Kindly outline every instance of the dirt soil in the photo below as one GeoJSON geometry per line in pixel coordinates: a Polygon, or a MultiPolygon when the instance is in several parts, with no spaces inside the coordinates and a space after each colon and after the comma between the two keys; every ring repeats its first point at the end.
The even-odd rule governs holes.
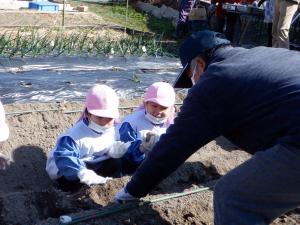
{"type": "MultiPolygon", "coordinates": [[[[10,139],[1,146],[2,153],[11,156],[12,162],[6,171],[0,171],[0,225],[29,225],[36,224],[51,225],[58,224],[58,217],[65,214],[80,215],[110,205],[111,200],[118,190],[126,184],[130,177],[125,177],[110,181],[105,185],[97,185],[90,187],[85,187],[74,193],[63,192],[57,189],[48,177],[45,171],[46,158],[55,143],[57,136],[76,122],[80,114],[79,112],[71,113],[64,113],[68,111],[82,109],[82,103],[19,104],[5,105],[6,113],[36,110],[47,110],[49,111],[9,115],[7,117],[11,133],[10,139]]],[[[228,171],[249,158],[249,155],[239,150],[225,139],[221,137],[206,145],[194,154],[177,170],[146,197],[153,199],[170,194],[190,190],[196,187],[209,185],[228,171]]],[[[122,224],[126,225],[171,224],[197,224],[206,225],[213,224],[213,210],[212,191],[207,191],[196,194],[160,202],[151,206],[142,207],[129,211],[108,216],[104,218],[95,219],[80,224],[102,224],[109,225],[122,224]]],[[[273,225],[283,224],[288,225],[300,224],[299,209],[297,209],[276,220],[273,225]]],[[[136,106],[139,100],[122,100],[122,106],[136,106]]],[[[122,115],[128,114],[132,110],[122,111],[122,115]]]]}

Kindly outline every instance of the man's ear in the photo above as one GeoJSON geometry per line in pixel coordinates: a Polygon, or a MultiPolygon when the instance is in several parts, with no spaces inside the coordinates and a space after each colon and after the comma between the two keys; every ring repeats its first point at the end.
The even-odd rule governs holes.
{"type": "Polygon", "coordinates": [[[199,67],[201,67],[202,70],[204,70],[206,66],[206,62],[205,61],[202,57],[198,56],[197,55],[196,62],[197,63],[199,67]]]}

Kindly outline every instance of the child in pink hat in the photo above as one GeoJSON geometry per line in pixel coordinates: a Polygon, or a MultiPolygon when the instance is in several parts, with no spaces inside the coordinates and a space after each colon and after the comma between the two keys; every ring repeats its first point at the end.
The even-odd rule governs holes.
{"type": "Polygon", "coordinates": [[[124,118],[122,122],[119,125],[120,140],[126,142],[131,142],[131,144],[123,158],[123,174],[132,174],[145,158],[159,139],[161,135],[165,133],[167,129],[173,122],[175,112],[174,108],[175,98],[175,92],[173,88],[170,84],[163,82],[156,82],[149,86],[144,97],[143,103],[136,111],[124,118]]]}
{"type": "MultiPolygon", "coordinates": [[[[5,113],[4,108],[0,100],[0,142],[6,141],[8,139],[9,135],[9,128],[5,121],[5,113]]],[[[9,163],[9,159],[5,156],[0,153],[0,169],[6,169],[9,163]]]]}
{"type": "Polygon", "coordinates": [[[112,177],[120,177],[121,169],[121,158],[125,153],[130,143],[126,143],[119,141],[118,132],[115,132],[115,121],[119,116],[119,100],[117,95],[113,89],[105,85],[96,85],[89,90],[86,96],[85,108],[81,117],[75,125],[59,136],[56,146],[52,151],[47,161],[46,169],[51,179],[56,181],[62,189],[68,191],[76,190],[82,183],[87,185],[98,184],[103,184],[112,177]]]}

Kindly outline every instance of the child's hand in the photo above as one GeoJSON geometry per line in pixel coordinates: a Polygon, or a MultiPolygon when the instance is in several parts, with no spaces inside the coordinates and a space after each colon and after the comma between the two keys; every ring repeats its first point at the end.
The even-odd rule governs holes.
{"type": "Polygon", "coordinates": [[[130,146],[131,142],[126,142],[126,143],[121,141],[117,141],[111,146],[110,146],[107,154],[111,157],[114,158],[120,158],[126,153],[129,146],[130,146]]]}
{"type": "Polygon", "coordinates": [[[149,153],[157,142],[159,141],[160,135],[156,133],[152,132],[147,132],[147,133],[143,135],[142,140],[142,142],[140,146],[140,151],[144,153],[149,153]]]}
{"type": "Polygon", "coordinates": [[[95,184],[105,184],[107,181],[113,179],[108,177],[103,177],[96,174],[93,170],[87,169],[83,169],[78,173],[78,177],[80,180],[80,182],[86,184],[90,186],[90,185],[95,184]]]}

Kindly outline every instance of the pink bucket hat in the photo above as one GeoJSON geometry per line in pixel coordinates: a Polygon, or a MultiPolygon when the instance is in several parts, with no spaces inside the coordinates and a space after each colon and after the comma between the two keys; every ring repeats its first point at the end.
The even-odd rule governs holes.
{"type": "Polygon", "coordinates": [[[165,82],[156,82],[151,85],[148,88],[145,94],[144,98],[144,102],[153,102],[158,104],[162,106],[169,107],[173,106],[175,102],[175,92],[172,86],[169,84],[165,82]]]}
{"type": "Polygon", "coordinates": [[[9,128],[6,123],[5,120],[5,112],[2,104],[0,100],[0,142],[7,140],[9,136],[9,128]]]}
{"type": "Polygon", "coordinates": [[[111,88],[106,85],[96,85],[89,90],[86,96],[86,101],[85,105],[88,112],[94,115],[101,117],[112,118],[117,119],[119,116],[119,109],[118,111],[119,103],[119,99],[115,91],[111,88]]]}

